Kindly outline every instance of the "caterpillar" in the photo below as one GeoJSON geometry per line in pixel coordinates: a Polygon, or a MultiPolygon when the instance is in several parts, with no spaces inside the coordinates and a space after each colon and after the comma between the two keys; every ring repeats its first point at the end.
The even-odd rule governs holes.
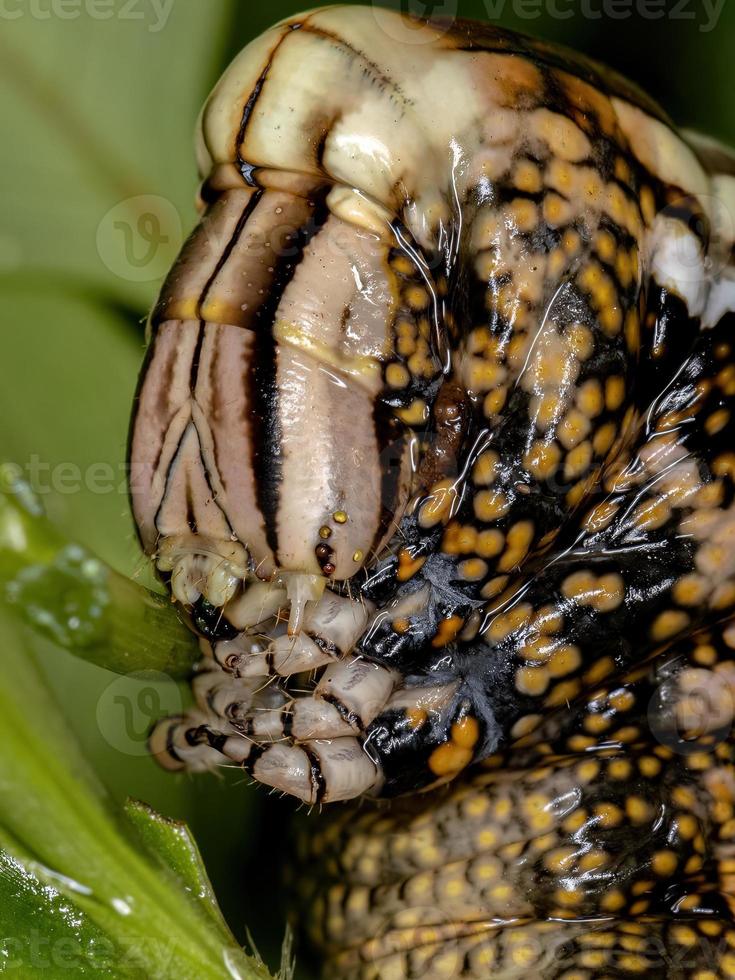
{"type": "Polygon", "coordinates": [[[476,22],[417,20],[374,7],[324,7],[282,22],[246,47],[227,70],[202,109],[197,138],[201,219],[164,284],[149,323],[149,344],[133,414],[130,445],[131,501],[142,545],[201,641],[203,660],[193,682],[196,707],[155,727],[150,748],[166,768],[199,771],[226,764],[308,804],[373,799],[335,810],[304,835],[302,883],[310,934],[332,977],[735,977],[732,883],[735,787],[731,733],[735,688],[735,404],[735,155],[706,137],[676,131],[661,109],[627,81],[569,51],[476,22]]]}

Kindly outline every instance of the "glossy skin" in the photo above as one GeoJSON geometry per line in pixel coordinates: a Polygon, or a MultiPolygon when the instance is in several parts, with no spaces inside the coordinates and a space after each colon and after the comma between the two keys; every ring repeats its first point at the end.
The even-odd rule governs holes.
{"type": "Polygon", "coordinates": [[[337,883],[308,885],[314,937],[335,976],[692,976],[734,976],[728,921],[734,786],[729,740],[733,701],[731,616],[735,607],[734,486],[735,161],[716,146],[677,136],[660,112],[627,84],[557,49],[475,24],[419,25],[378,9],[335,7],[292,18],[251,44],[228,70],[203,110],[199,151],[206,215],[165,285],[151,323],[152,341],[132,434],[133,502],[142,540],[202,636],[206,659],[195,686],[200,709],[159,727],[152,748],[172,768],[237,764],[261,781],[309,802],[402,795],[459,779],[448,788],[379,810],[341,813],[322,834],[311,827],[307,846],[337,883]],[[693,735],[687,700],[693,684],[704,689],[709,711],[693,735]],[[641,947],[639,920],[651,916],[643,931],[661,939],[658,957],[641,947]],[[584,918],[612,920],[599,927],[538,922],[584,918]],[[699,748],[670,739],[676,718],[699,748]]]}

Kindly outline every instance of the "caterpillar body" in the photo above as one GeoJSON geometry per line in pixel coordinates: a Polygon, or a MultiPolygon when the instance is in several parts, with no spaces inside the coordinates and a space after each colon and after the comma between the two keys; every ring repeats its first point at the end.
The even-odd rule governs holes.
{"type": "Polygon", "coordinates": [[[150,742],[157,757],[172,769],[239,765],[258,781],[309,803],[399,796],[389,808],[343,808],[305,838],[306,891],[314,941],[337,977],[517,977],[735,976],[731,854],[735,837],[735,790],[731,730],[735,692],[735,405],[735,156],[708,139],[675,131],[660,109],[627,82],[561,49],[476,23],[417,21],[377,8],[336,6],[289,18],[249,45],[228,69],[203,108],[198,139],[202,218],[166,281],[150,322],[150,341],[131,428],[131,496],[142,543],[201,639],[204,660],[194,680],[197,709],[159,724],[150,742]]]}

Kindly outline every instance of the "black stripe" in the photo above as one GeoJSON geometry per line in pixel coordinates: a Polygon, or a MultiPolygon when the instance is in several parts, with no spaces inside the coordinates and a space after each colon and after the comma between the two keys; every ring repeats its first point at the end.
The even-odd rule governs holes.
{"type": "Polygon", "coordinates": [[[256,103],[261,93],[270,70],[275,52],[274,51],[259,78],[244,108],[242,117],[236,140],[235,150],[237,167],[246,183],[251,186],[256,186],[253,176],[254,165],[248,163],[243,159],[241,151],[250,119],[256,103]]]}
{"type": "Polygon", "coordinates": [[[247,758],[242,761],[241,766],[246,772],[252,775],[253,768],[269,746],[261,745],[263,744],[253,743],[247,758]]]}
{"type": "Polygon", "coordinates": [[[211,274],[203,287],[198,303],[198,311],[201,317],[201,309],[216,278],[226,263],[239,239],[246,224],[264,195],[264,191],[259,189],[251,195],[236,225],[231,237],[225,246],[211,274]]]}
{"type": "Polygon", "coordinates": [[[365,725],[360,716],[356,713],[352,711],[338,698],[334,695],[330,694],[324,694],[322,699],[334,707],[337,711],[342,719],[354,730],[362,732],[365,730],[365,725]]]}
{"type": "Polygon", "coordinates": [[[197,383],[201,352],[203,344],[205,332],[204,327],[204,321],[200,319],[199,323],[197,339],[193,353],[190,371],[190,390],[193,394],[197,383]]]}
{"type": "Polygon", "coordinates": [[[184,763],[185,761],[177,751],[174,741],[174,731],[180,726],[183,721],[183,716],[179,716],[168,720],[169,722],[166,732],[166,751],[176,762],[184,763]]]}
{"type": "MultiPolygon", "coordinates": [[[[183,442],[188,432],[190,424],[194,429],[200,449],[199,454],[202,461],[202,469],[210,494],[210,498],[220,512],[228,528],[233,532],[232,526],[227,516],[217,500],[217,496],[211,483],[210,476],[203,459],[201,448],[201,439],[193,419],[191,416],[181,435],[175,451],[170,461],[165,474],[163,494],[153,522],[155,528],[161,534],[158,522],[167,499],[170,479],[181,452],[183,442]]],[[[194,502],[189,495],[190,485],[187,479],[186,493],[187,511],[186,522],[192,532],[197,534],[196,521],[194,515],[194,502]]]]}
{"type": "Polygon", "coordinates": [[[341,658],[343,654],[336,644],[330,640],[319,634],[314,633],[310,631],[306,631],[306,635],[311,639],[320,651],[326,655],[331,657],[336,660],[341,658]]]}
{"type": "Polygon", "coordinates": [[[274,334],[275,317],[286,289],[293,279],[308,244],[325,224],[329,216],[326,200],[329,188],[319,190],[310,220],[290,236],[288,242],[290,254],[279,256],[275,262],[272,285],[260,307],[254,313],[251,328],[255,335],[252,367],[249,374],[251,415],[251,465],[255,480],[257,502],[263,518],[267,542],[277,562],[278,551],[277,518],[282,478],[281,438],[282,434],[279,416],[279,397],[277,381],[278,350],[274,334]]]}
{"type": "Polygon", "coordinates": [[[396,512],[400,499],[400,486],[403,458],[410,435],[402,431],[402,425],[393,414],[392,409],[379,399],[375,404],[373,413],[374,429],[377,442],[379,457],[378,464],[381,470],[381,511],[378,525],[366,557],[374,557],[377,550],[396,516],[396,512]]]}
{"type": "Polygon", "coordinates": [[[300,747],[304,752],[309,762],[311,783],[314,789],[315,798],[314,802],[319,805],[323,800],[327,790],[326,780],[323,774],[320,761],[314,752],[303,743],[300,747]]]}
{"type": "MultiPolygon", "coordinates": [[[[201,318],[202,307],[215,280],[230,257],[233,250],[238,241],[247,222],[253,213],[263,196],[264,191],[258,190],[252,194],[239,218],[232,234],[222,251],[211,274],[204,285],[197,303],[197,309],[201,318]]],[[[201,352],[204,340],[204,320],[200,320],[198,337],[192,361],[190,376],[190,389],[193,394],[197,383],[201,352]]]]}
{"type": "Polygon", "coordinates": [[[286,707],[281,714],[281,724],[284,737],[288,738],[291,737],[293,728],[293,715],[294,711],[293,707],[286,707]]]}
{"type": "Polygon", "coordinates": [[[242,148],[248,126],[257,102],[261,94],[276,55],[286,37],[290,36],[290,31],[282,36],[271,53],[267,63],[253,89],[244,108],[238,133],[236,137],[235,156],[237,166],[245,182],[251,186],[257,186],[253,176],[256,166],[245,161],[242,155],[242,148]]]}

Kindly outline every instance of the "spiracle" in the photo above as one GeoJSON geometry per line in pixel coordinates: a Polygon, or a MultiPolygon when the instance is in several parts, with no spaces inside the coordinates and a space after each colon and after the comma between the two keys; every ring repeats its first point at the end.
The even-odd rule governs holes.
{"type": "Polygon", "coordinates": [[[169,275],[154,311],[131,433],[131,496],[142,543],[200,638],[204,658],[194,683],[197,708],[159,724],[150,741],[157,758],[172,770],[240,766],[260,782],[311,804],[370,797],[400,800],[338,809],[304,835],[302,883],[312,938],[335,977],[735,977],[735,781],[731,732],[735,703],[735,155],[701,136],[677,133],[659,108],[626,81],[567,51],[479,23],[414,20],[377,8],[336,5],[286,20],[246,47],[217,84],[201,115],[198,143],[202,218],[169,275]]]}

